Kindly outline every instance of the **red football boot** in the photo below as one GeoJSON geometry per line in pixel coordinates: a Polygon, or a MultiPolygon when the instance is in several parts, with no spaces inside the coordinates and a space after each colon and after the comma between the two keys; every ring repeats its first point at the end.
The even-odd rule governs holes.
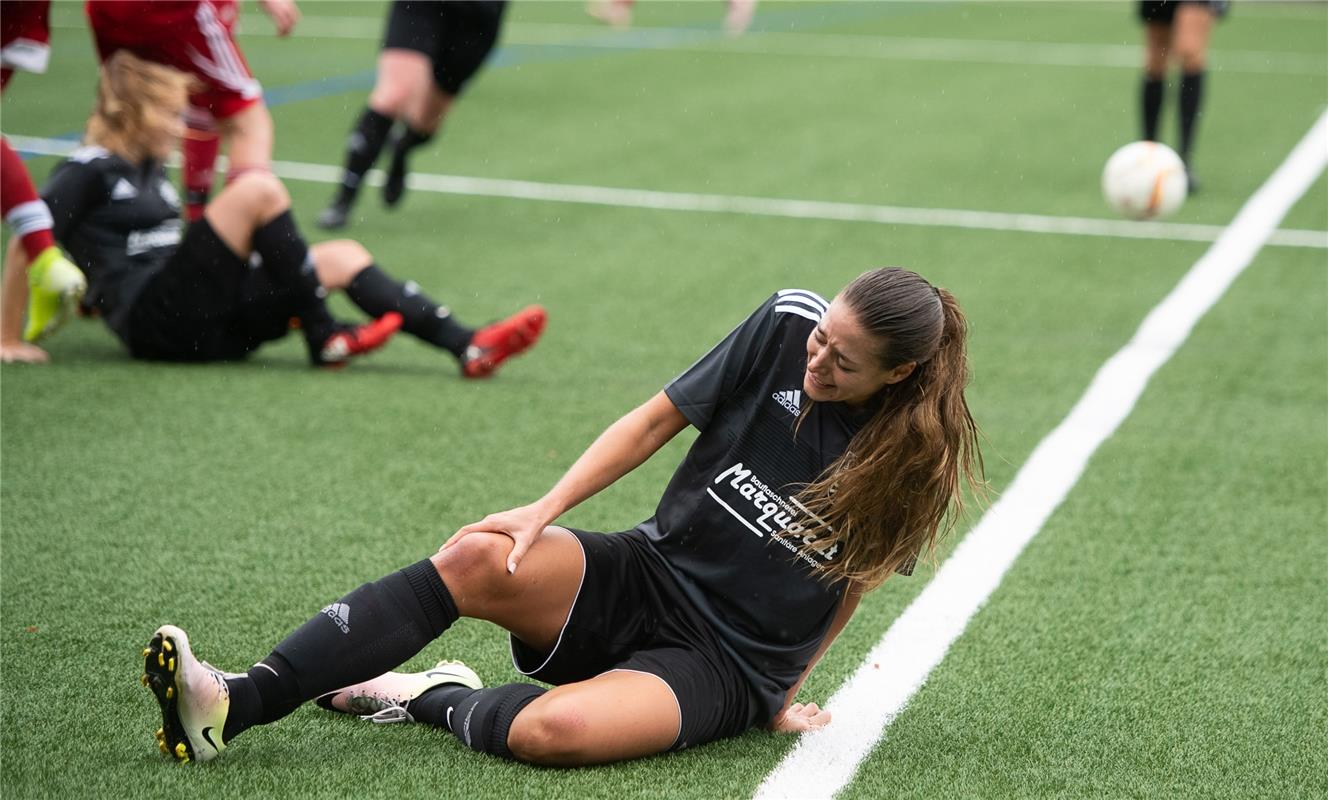
{"type": "Polygon", "coordinates": [[[483,378],[492,375],[504,361],[527,350],[537,342],[546,324],[547,314],[541,306],[532,305],[505,319],[482,328],[474,334],[461,361],[463,375],[467,378],[483,378]]]}
{"type": "Polygon", "coordinates": [[[330,336],[323,344],[318,353],[315,363],[319,366],[337,368],[343,366],[353,357],[369,353],[382,347],[397,333],[403,322],[402,314],[393,311],[385,314],[381,317],[368,323],[338,331],[330,336]]]}

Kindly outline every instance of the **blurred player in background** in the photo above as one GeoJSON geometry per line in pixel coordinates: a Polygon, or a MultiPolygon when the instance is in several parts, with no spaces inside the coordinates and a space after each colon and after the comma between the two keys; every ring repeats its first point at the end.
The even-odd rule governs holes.
{"type": "MultiPolygon", "coordinates": [[[[585,8],[589,15],[619,29],[630,27],[633,7],[636,0],[591,0],[585,8]]],[[[724,29],[729,36],[736,37],[744,33],[751,24],[755,12],[756,0],[726,0],[728,8],[724,22],[724,29]]]]}
{"type": "MultiPolygon", "coordinates": [[[[980,488],[978,433],[965,401],[967,324],[954,296],[905,269],[878,269],[858,277],[830,303],[810,291],[785,290],[772,295],[718,345],[647,402],[608,427],[542,499],[462,527],[435,555],[355,590],[325,607],[244,674],[224,674],[196,659],[184,630],[163,625],[145,648],[145,683],[163,711],[160,747],[180,760],[213,758],[247,728],[279,720],[310,699],[331,710],[443,726],[474,750],[537,764],[571,766],[633,758],[700,745],[763,725],[782,733],[816,729],[829,722],[829,712],[793,701],[805,679],[851,617],[863,595],[897,572],[907,574],[953,522],[964,481],[980,488]],[[604,535],[555,526],[560,516],[639,466],[690,424],[700,430],[650,519],[623,533],[604,535]],[[415,674],[384,673],[413,657],[462,616],[489,620],[510,632],[514,664],[522,673],[557,687],[550,690],[524,682],[483,689],[476,673],[452,661],[415,674]]],[[[209,590],[171,586],[171,593],[209,590]]]]}
{"type": "MultiPolygon", "coordinates": [[[[274,136],[272,119],[263,101],[261,86],[252,74],[233,36],[239,10],[237,0],[87,0],[86,12],[101,61],[123,48],[144,59],[161,63],[195,76],[197,83],[186,114],[186,131],[182,146],[186,220],[200,219],[212,189],[214,164],[223,138],[227,141],[228,168],[226,182],[250,171],[269,172],[274,136]]],[[[260,6],[274,23],[279,36],[288,36],[301,16],[294,0],[260,0],[260,6]]]]}
{"type": "Polygon", "coordinates": [[[497,41],[506,5],[505,0],[483,0],[460,2],[427,2],[398,0],[390,7],[374,88],[347,141],[343,178],[333,200],[317,219],[318,226],[331,231],[345,226],[366,172],[371,168],[386,145],[392,153],[382,194],[388,208],[396,207],[404,193],[410,151],[432,140],[450,108],[485,61],[497,41]]]}
{"type": "Polygon", "coordinates": [[[1181,72],[1178,101],[1179,113],[1179,145],[1176,150],[1185,163],[1189,194],[1195,193],[1199,187],[1192,165],[1191,156],[1202,106],[1206,68],[1206,54],[1210,33],[1215,20],[1225,15],[1229,5],[1228,0],[1142,0],[1139,4],[1139,15],[1145,26],[1145,72],[1142,85],[1142,136],[1147,141],[1159,141],[1159,119],[1163,101],[1166,73],[1170,61],[1178,62],[1181,72]]]}
{"type": "MultiPolygon", "coordinates": [[[[22,160],[5,139],[0,136],[0,211],[24,254],[25,274],[6,275],[5,279],[26,280],[28,284],[28,323],[22,334],[23,341],[16,341],[0,355],[5,360],[39,357],[40,349],[25,343],[37,341],[57,329],[76,309],[86,287],[84,276],[58,249],[53,236],[51,211],[40,198],[22,160]]],[[[15,69],[44,74],[49,60],[48,0],[4,1],[0,3],[0,94],[6,87],[15,69]]],[[[15,309],[0,308],[0,325],[4,318],[22,319],[22,305],[15,309]]]]}
{"type": "MultiPolygon", "coordinates": [[[[179,141],[189,76],[122,51],[105,62],[84,147],[55,169],[43,193],[55,220],[54,233],[91,279],[88,301],[136,358],[205,362],[243,358],[264,343],[287,335],[292,318],[298,319],[313,365],[335,365],[384,345],[399,327],[456,356],[466,377],[487,377],[507,358],[533,345],[546,319],[536,306],[478,331],[463,326],[411,283],[399,284],[373,263],[371,255],[355,241],[343,240],[307,246],[296,227],[285,188],[270,172],[249,172],[232,181],[207,208],[203,217],[184,231],[177,195],[161,165],[179,141]],[[329,290],[340,289],[376,321],[354,327],[334,320],[324,302],[329,290]]],[[[2,302],[6,311],[0,343],[7,351],[16,343],[18,319],[7,312],[22,307],[23,282],[10,280],[13,264],[6,272],[2,302]]],[[[24,252],[11,247],[8,259],[22,263],[24,252]]]]}

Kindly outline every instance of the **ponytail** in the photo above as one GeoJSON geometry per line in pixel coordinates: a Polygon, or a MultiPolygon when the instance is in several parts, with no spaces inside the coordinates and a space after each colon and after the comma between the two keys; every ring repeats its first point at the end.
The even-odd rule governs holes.
{"type": "Polygon", "coordinates": [[[840,295],[865,329],[887,344],[886,368],[915,361],[917,367],[901,382],[884,386],[881,406],[853,438],[845,452],[815,481],[799,492],[796,499],[808,512],[801,549],[819,564],[826,579],[850,581],[865,591],[877,587],[895,571],[910,571],[917,558],[932,554],[938,538],[948,532],[963,509],[961,481],[981,496],[984,486],[979,434],[963,393],[970,377],[966,355],[967,321],[954,296],[906,270],[886,269],[865,273],[840,295]]]}

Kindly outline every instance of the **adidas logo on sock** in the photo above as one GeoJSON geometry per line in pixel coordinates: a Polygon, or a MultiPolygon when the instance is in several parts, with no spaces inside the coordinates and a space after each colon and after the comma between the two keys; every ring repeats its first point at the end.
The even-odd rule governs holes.
{"type": "Polygon", "coordinates": [[[799,390],[787,390],[776,392],[771,396],[774,400],[791,413],[796,416],[800,413],[800,409],[802,392],[799,390]]]}
{"type": "Polygon", "coordinates": [[[349,605],[344,603],[333,603],[323,608],[321,612],[333,621],[344,634],[349,634],[349,605]]]}

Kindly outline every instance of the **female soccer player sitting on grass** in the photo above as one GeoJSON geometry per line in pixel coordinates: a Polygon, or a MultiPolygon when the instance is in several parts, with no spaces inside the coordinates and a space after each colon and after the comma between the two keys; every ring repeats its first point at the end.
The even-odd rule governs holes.
{"type": "MultiPolygon", "coordinates": [[[[284,185],[268,172],[245,173],[230,184],[207,206],[204,218],[184,229],[177,196],[161,165],[179,141],[190,78],[181,72],[120,51],[105,62],[84,147],[56,168],[42,193],[54,219],[53,233],[90,281],[85,303],[102,316],[135,358],[194,361],[238,359],[289,331],[291,319],[297,317],[314,365],[335,365],[382,346],[400,328],[456,355],[465,377],[486,377],[504,360],[534,344],[546,321],[543,309],[532,306],[510,318],[477,331],[462,326],[410,284],[400,285],[375,265],[369,252],[349,239],[307,246],[297,229],[284,185]],[[354,327],[334,320],[324,302],[328,290],[341,289],[375,321],[354,327]]],[[[0,305],[0,354],[6,360],[45,361],[46,353],[21,341],[27,263],[21,248],[10,247],[0,305]]]]}
{"type": "Polygon", "coordinates": [[[180,760],[213,758],[246,729],[280,719],[309,699],[330,710],[445,726],[472,749],[536,764],[571,766],[633,758],[702,744],[761,725],[787,733],[827,725],[829,712],[793,701],[806,677],[868,592],[930,550],[960,499],[961,480],[977,483],[981,470],[976,428],[966,404],[966,321],[953,296],[905,269],[881,269],[859,276],[830,303],[809,291],[781,290],[661,392],[608,428],[542,499],[462,527],[435,555],[355,590],[325,607],[244,674],[224,674],[197,660],[182,629],[163,625],[145,648],[145,682],[164,716],[159,745],[180,760]],[[665,490],[654,516],[625,533],[602,535],[555,526],[555,519],[644,462],[690,423],[701,432],[665,490]],[[461,616],[487,619],[510,631],[515,665],[526,675],[557,686],[550,690],[524,682],[484,689],[475,673],[453,661],[414,675],[386,672],[416,655],[461,616]]]}

